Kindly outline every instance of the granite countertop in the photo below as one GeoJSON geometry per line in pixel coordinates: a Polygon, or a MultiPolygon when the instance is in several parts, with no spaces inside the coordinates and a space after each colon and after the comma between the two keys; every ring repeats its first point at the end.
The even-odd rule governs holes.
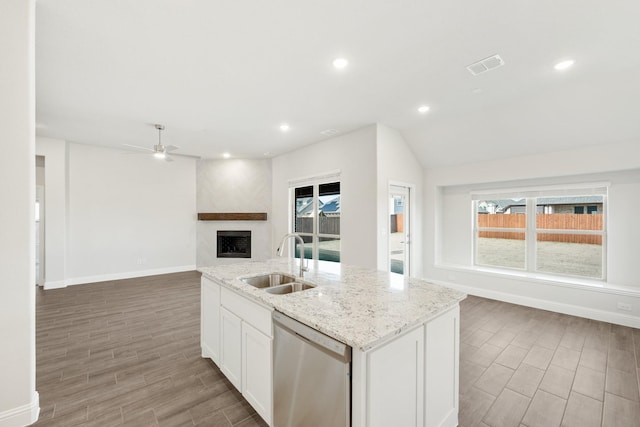
{"type": "Polygon", "coordinates": [[[278,258],[263,262],[244,262],[197,269],[205,276],[241,293],[245,296],[277,310],[344,343],[363,351],[373,348],[396,335],[428,320],[454,306],[466,297],[464,293],[417,279],[407,278],[401,275],[346,265],[338,263],[322,262],[309,263],[310,271],[304,273],[304,281],[318,285],[312,289],[284,295],[273,295],[243,282],[237,278],[276,272],[298,275],[299,264],[291,259],[278,258]]]}

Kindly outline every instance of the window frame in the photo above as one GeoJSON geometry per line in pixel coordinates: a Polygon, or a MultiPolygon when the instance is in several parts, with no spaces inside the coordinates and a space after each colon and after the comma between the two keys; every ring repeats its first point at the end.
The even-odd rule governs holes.
{"type": "MultiPolygon", "coordinates": [[[[342,202],[342,182],[339,175],[313,179],[295,183],[290,183],[290,216],[289,227],[290,233],[294,233],[300,235],[303,239],[306,237],[311,237],[312,245],[312,256],[311,260],[315,261],[319,260],[319,243],[321,238],[327,238],[341,240],[341,234],[319,233],[318,206],[320,186],[327,184],[338,183],[340,186],[340,202],[342,202]],[[300,232],[296,231],[296,188],[312,187],[312,212],[313,210],[312,232],[300,232]]],[[[340,243],[340,261],[327,261],[342,263],[342,248],[340,243]]],[[[340,225],[342,222],[341,218],[342,212],[342,204],[340,205],[340,225]]],[[[290,248],[294,258],[296,249],[290,248]]]]}
{"type": "MultiPolygon", "coordinates": [[[[472,264],[476,267],[540,275],[606,282],[607,278],[607,238],[608,206],[607,202],[608,196],[608,186],[603,188],[595,185],[585,185],[594,188],[592,193],[582,188],[568,188],[558,191],[555,187],[550,190],[541,189],[511,190],[505,195],[503,191],[472,193],[473,237],[473,255],[472,264]],[[538,234],[589,235],[596,235],[601,236],[602,245],[601,264],[601,277],[584,276],[568,273],[540,271],[537,264],[538,248],[538,234]],[[602,212],[595,212],[603,215],[602,230],[556,229],[537,228],[537,199],[542,198],[562,197],[560,196],[602,196],[602,212]],[[506,232],[523,233],[525,241],[524,268],[498,266],[479,263],[478,258],[479,235],[481,231],[506,232]],[[480,227],[478,223],[479,214],[478,209],[480,201],[490,199],[509,199],[507,198],[521,199],[525,201],[526,224],[525,228],[508,228],[480,227]]],[[[583,215],[587,215],[586,208],[583,215]]]]}

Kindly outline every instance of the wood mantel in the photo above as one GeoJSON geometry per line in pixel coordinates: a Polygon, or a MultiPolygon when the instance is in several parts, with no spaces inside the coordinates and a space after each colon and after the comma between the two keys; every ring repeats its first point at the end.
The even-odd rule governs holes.
{"type": "Polygon", "coordinates": [[[198,220],[203,221],[267,221],[267,213],[261,213],[198,213],[198,220]]]}

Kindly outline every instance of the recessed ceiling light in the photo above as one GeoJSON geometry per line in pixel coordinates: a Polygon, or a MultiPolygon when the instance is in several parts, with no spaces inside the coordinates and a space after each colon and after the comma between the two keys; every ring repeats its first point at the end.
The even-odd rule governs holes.
{"type": "Polygon", "coordinates": [[[348,60],[344,58],[337,58],[333,60],[332,65],[337,69],[344,69],[348,64],[348,60]]]}
{"type": "Polygon", "coordinates": [[[290,130],[290,126],[288,124],[284,123],[280,125],[280,129],[282,132],[286,132],[290,130]]]}
{"type": "Polygon", "coordinates": [[[472,91],[472,93],[477,94],[479,94],[483,92],[483,89],[481,88],[474,88],[472,91]]]}
{"type": "Polygon", "coordinates": [[[426,105],[421,105],[423,106],[418,107],[418,109],[417,109],[419,113],[423,114],[427,113],[430,109],[430,107],[426,105]]]}
{"type": "Polygon", "coordinates": [[[565,60],[557,63],[554,65],[554,69],[558,71],[563,71],[568,69],[574,65],[575,61],[570,59],[569,60],[565,60]]]}
{"type": "Polygon", "coordinates": [[[226,152],[222,154],[222,157],[226,159],[227,159],[231,157],[230,153],[226,152]]]}

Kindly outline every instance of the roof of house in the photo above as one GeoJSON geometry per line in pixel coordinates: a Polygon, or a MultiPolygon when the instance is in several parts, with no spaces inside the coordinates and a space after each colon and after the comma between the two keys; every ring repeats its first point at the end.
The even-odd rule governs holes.
{"type": "Polygon", "coordinates": [[[331,213],[335,214],[340,212],[340,197],[336,197],[328,202],[323,204],[320,208],[321,211],[328,214],[331,213]]]}
{"type": "MultiPolygon", "coordinates": [[[[325,203],[320,200],[318,202],[318,206],[320,211],[326,214],[340,214],[340,196],[338,196],[325,203]]],[[[308,216],[312,215],[313,209],[313,205],[312,200],[297,209],[297,216],[308,216]]]]}

